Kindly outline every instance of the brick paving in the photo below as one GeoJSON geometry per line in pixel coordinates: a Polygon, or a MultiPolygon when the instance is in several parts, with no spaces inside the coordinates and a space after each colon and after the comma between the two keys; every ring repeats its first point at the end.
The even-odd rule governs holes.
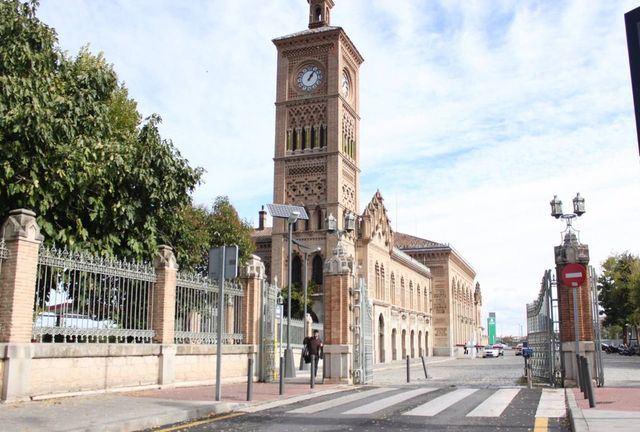
{"type": "MultiPolygon", "coordinates": [[[[640,412],[640,388],[594,388],[594,394],[597,405],[594,409],[598,410],[633,411],[640,412]]],[[[584,399],[583,395],[577,388],[573,388],[574,394],[579,408],[586,410],[590,410],[588,399],[584,399]]]]}
{"type": "MultiPolygon", "coordinates": [[[[279,396],[279,383],[254,383],[252,402],[269,401],[288,398],[305,394],[311,394],[338,387],[338,385],[332,384],[316,384],[315,388],[311,389],[308,382],[301,382],[287,382],[285,386],[285,395],[279,396]]],[[[200,386],[198,387],[191,387],[168,389],[161,389],[130,393],[129,396],[182,401],[215,401],[215,386],[200,386]]],[[[240,383],[236,384],[223,384],[222,389],[222,400],[225,402],[235,402],[240,403],[246,401],[247,389],[247,383],[240,383]]]]}

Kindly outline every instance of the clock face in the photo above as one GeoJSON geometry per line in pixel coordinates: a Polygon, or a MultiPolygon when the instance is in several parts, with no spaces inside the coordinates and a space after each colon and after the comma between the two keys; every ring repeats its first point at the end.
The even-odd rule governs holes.
{"type": "Polygon", "coordinates": [[[341,86],[341,90],[342,96],[346,98],[349,97],[350,93],[350,85],[351,87],[349,76],[347,72],[343,70],[341,86]]]}
{"type": "Polygon", "coordinates": [[[323,79],[323,75],[322,70],[318,67],[314,65],[307,65],[302,68],[298,73],[297,78],[297,84],[300,89],[304,91],[309,92],[316,90],[321,84],[323,79]]]}

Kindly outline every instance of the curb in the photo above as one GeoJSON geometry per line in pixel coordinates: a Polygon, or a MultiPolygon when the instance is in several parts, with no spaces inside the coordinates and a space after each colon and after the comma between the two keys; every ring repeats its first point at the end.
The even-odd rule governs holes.
{"type": "Polygon", "coordinates": [[[75,429],[71,429],[70,432],[131,432],[160,427],[164,426],[188,421],[231,412],[243,404],[235,403],[217,402],[212,405],[205,405],[185,410],[176,410],[173,412],[167,412],[159,416],[137,418],[123,421],[119,420],[115,422],[98,425],[92,425],[75,429]]]}
{"type": "Polygon", "coordinates": [[[568,414],[571,426],[572,432],[585,432],[589,431],[588,423],[584,417],[582,410],[578,407],[573,392],[573,388],[565,388],[565,399],[567,404],[568,410],[568,414]]]}

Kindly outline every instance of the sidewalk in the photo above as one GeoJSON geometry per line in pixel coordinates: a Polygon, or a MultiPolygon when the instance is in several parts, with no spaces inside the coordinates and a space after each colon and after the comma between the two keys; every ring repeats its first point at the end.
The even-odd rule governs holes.
{"type": "MultiPolygon", "coordinates": [[[[397,360],[390,363],[374,363],[373,368],[374,371],[380,371],[398,369],[402,368],[406,368],[406,360],[397,360]]],[[[425,361],[427,366],[440,363],[456,361],[456,357],[436,357],[432,356],[430,357],[425,357],[425,361]]],[[[422,362],[419,356],[410,360],[410,368],[418,367],[422,367],[422,362]]]]}
{"type": "Polygon", "coordinates": [[[308,373],[298,371],[299,377],[286,382],[284,395],[280,397],[278,383],[253,383],[253,402],[246,402],[246,383],[230,384],[223,384],[222,389],[223,402],[215,402],[215,386],[206,386],[151,390],[46,400],[13,404],[0,404],[0,431],[5,432],[22,432],[49,431],[53,432],[88,431],[116,431],[120,432],[135,431],[211,416],[241,409],[256,408],[267,402],[278,401],[294,397],[298,400],[317,396],[324,393],[345,390],[352,387],[342,385],[318,384],[313,390],[309,388],[308,373]]]}
{"type": "Polygon", "coordinates": [[[594,393],[596,404],[596,408],[589,408],[588,400],[584,398],[582,393],[576,388],[569,388],[565,390],[572,428],[574,432],[624,431],[638,431],[640,422],[640,387],[628,388],[619,388],[606,387],[602,388],[594,388],[594,393]]]}

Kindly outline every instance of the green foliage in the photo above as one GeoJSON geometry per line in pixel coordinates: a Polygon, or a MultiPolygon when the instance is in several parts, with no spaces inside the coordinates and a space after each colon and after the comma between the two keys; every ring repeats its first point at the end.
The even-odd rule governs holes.
{"type": "MultiPolygon", "coordinates": [[[[295,284],[292,287],[292,293],[291,297],[292,305],[291,309],[292,318],[297,319],[304,319],[304,293],[303,288],[295,284]]],[[[307,288],[307,310],[309,314],[312,310],[312,301],[311,296],[317,291],[317,286],[313,280],[309,280],[307,288]]],[[[284,286],[281,290],[281,295],[284,302],[284,310],[286,315],[288,300],[288,288],[284,286]]]]}
{"type": "Polygon", "coordinates": [[[605,326],[615,326],[624,330],[626,338],[626,325],[629,324],[638,327],[640,323],[640,257],[625,252],[621,254],[610,256],[602,265],[603,271],[598,280],[598,286],[600,290],[599,299],[605,318],[603,322],[605,326]]]}
{"type": "Polygon", "coordinates": [[[63,53],[58,46],[55,31],[36,19],[37,1],[22,3],[17,0],[0,0],[0,146],[0,219],[12,209],[26,207],[35,211],[47,242],[100,253],[139,258],[150,258],[160,243],[177,243],[176,236],[182,232],[184,209],[190,206],[190,193],[200,181],[202,170],[191,168],[169,141],[162,139],[158,131],[160,116],[154,115],[142,122],[135,102],[128,97],[127,89],[118,80],[114,70],[101,55],[93,55],[84,47],[74,59],[63,53]]]}
{"type": "Polygon", "coordinates": [[[211,211],[204,206],[194,207],[190,206],[182,208],[181,217],[183,224],[177,233],[175,246],[178,263],[182,268],[204,271],[207,266],[209,248],[225,245],[238,245],[241,265],[246,263],[255,250],[255,246],[251,238],[253,227],[249,222],[240,218],[236,210],[226,196],[220,196],[215,199],[211,211]]]}

